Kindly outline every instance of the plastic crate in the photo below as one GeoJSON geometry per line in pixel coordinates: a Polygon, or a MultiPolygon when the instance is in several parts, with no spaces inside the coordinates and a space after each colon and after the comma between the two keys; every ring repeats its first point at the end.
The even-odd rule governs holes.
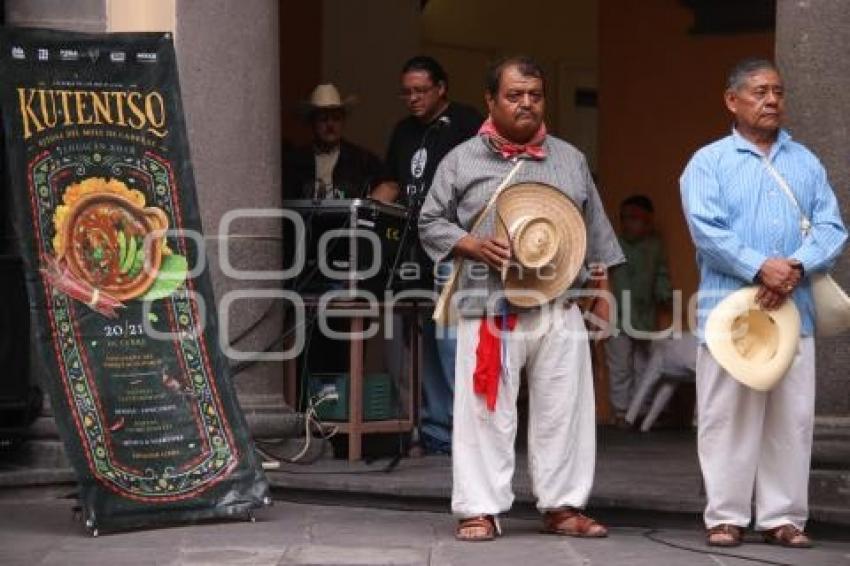
{"type": "Polygon", "coordinates": [[[319,419],[325,421],[348,421],[348,386],[349,380],[347,374],[334,374],[319,373],[310,375],[309,382],[309,395],[314,398],[321,397],[325,394],[335,394],[337,399],[326,399],[317,406],[316,411],[319,419]]]}
{"type": "Polygon", "coordinates": [[[363,421],[378,421],[396,419],[399,415],[399,404],[395,385],[390,375],[385,373],[378,373],[374,374],[367,374],[364,379],[363,406],[363,421]]]}
{"type": "MultiPolygon", "coordinates": [[[[373,373],[364,375],[363,398],[363,413],[362,417],[364,421],[377,421],[394,419],[399,417],[399,404],[397,390],[391,376],[385,373],[373,373]]],[[[312,397],[320,397],[324,394],[335,394],[336,399],[327,399],[319,404],[316,410],[319,418],[324,421],[347,421],[349,413],[349,375],[345,373],[336,374],[322,373],[311,374],[309,381],[309,392],[312,397]]]]}

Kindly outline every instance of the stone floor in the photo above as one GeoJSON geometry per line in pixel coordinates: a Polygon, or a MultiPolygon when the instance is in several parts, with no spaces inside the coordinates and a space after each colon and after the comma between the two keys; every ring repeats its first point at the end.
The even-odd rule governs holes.
{"type": "Polygon", "coordinates": [[[68,487],[0,489],[0,564],[7,566],[109,566],[288,565],[337,566],[477,566],[554,565],[577,566],[741,566],[760,563],[812,566],[850,565],[850,543],[820,538],[815,549],[805,551],[781,549],[754,542],[733,550],[706,554],[701,529],[673,523],[657,530],[609,522],[612,536],[603,540],[586,540],[538,535],[539,522],[523,516],[512,516],[503,521],[504,536],[491,544],[456,543],[452,536],[454,521],[449,514],[428,512],[419,509],[391,510],[278,502],[272,507],[258,512],[256,522],[220,522],[100,535],[92,539],[73,516],[68,487]]]}
{"type": "MultiPolygon", "coordinates": [[[[604,428],[599,433],[595,484],[590,503],[593,508],[640,510],[698,515],[704,507],[704,495],[696,451],[695,434],[691,431],[662,430],[643,433],[604,428]]],[[[451,461],[447,456],[428,456],[420,459],[403,458],[391,472],[385,472],[389,459],[378,460],[370,464],[325,459],[311,465],[284,464],[280,470],[267,473],[270,480],[283,496],[292,490],[352,495],[431,500],[445,508],[451,493],[451,461]]],[[[850,469],[843,472],[814,470],[811,483],[812,518],[816,521],[850,525],[850,469]]],[[[518,505],[532,506],[533,500],[525,456],[518,457],[514,485],[518,505]]]]}
{"type": "MultiPolygon", "coordinates": [[[[692,431],[658,430],[645,434],[602,427],[599,433],[595,484],[590,503],[593,508],[685,514],[697,518],[704,504],[701,479],[696,454],[695,436],[692,431]]],[[[451,463],[448,457],[429,456],[422,458],[405,458],[391,471],[387,473],[388,457],[371,462],[350,463],[345,460],[323,459],[311,465],[285,465],[278,471],[269,471],[268,476],[278,496],[288,498],[310,496],[307,500],[325,502],[341,498],[351,501],[362,499],[387,501],[391,500],[427,502],[429,507],[441,511],[447,509],[451,490],[451,463]]],[[[73,477],[58,440],[39,440],[26,443],[16,459],[0,452],[0,489],[37,485],[73,484],[73,477]]],[[[835,465],[813,470],[810,483],[811,515],[815,523],[850,525],[850,468],[839,460],[835,465]]],[[[515,480],[518,507],[534,507],[523,448],[520,446],[515,480]]]]}

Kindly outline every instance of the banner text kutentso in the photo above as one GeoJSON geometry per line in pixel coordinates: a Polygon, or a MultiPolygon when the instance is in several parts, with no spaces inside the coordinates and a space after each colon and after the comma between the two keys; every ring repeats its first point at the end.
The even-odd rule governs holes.
{"type": "Polygon", "coordinates": [[[146,524],[156,519],[173,520],[232,515],[262,504],[268,486],[257,464],[230,379],[227,362],[217,348],[215,308],[207,271],[193,277],[199,251],[187,233],[201,230],[172,44],[168,34],[87,35],[37,30],[5,30],[2,37],[2,104],[16,229],[28,269],[28,281],[44,375],[65,445],[79,478],[85,511],[98,525],[146,524]]]}

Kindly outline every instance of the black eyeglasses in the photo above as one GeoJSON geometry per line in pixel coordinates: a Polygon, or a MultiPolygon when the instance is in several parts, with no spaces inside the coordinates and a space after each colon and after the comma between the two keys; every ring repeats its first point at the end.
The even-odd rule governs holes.
{"type": "Polygon", "coordinates": [[[421,97],[427,94],[436,88],[437,85],[432,85],[427,87],[413,87],[409,89],[399,89],[398,95],[400,99],[404,100],[421,97]]]}

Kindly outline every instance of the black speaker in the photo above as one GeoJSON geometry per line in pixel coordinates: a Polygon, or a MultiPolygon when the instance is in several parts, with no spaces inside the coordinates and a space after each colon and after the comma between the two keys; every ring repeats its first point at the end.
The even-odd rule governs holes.
{"type": "Polygon", "coordinates": [[[40,413],[41,393],[35,384],[30,369],[30,329],[29,304],[25,284],[23,261],[17,256],[0,256],[0,295],[4,303],[0,311],[0,428],[11,429],[28,426],[40,413]]]}

